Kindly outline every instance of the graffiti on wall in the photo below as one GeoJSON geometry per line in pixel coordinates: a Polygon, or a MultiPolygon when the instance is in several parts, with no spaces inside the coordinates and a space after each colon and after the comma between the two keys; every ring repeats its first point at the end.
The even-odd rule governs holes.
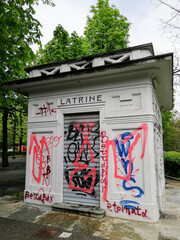
{"type": "Polygon", "coordinates": [[[159,122],[163,121],[161,119],[161,112],[156,99],[155,94],[152,94],[152,105],[153,111],[155,115],[159,122]]]}
{"type": "Polygon", "coordinates": [[[27,199],[39,201],[40,203],[45,204],[46,202],[48,203],[52,203],[54,197],[55,196],[51,195],[51,190],[49,190],[49,193],[45,193],[44,189],[42,188],[40,188],[37,193],[31,193],[28,191],[25,192],[25,194],[24,198],[27,199]]]}
{"type": "Polygon", "coordinates": [[[155,143],[154,147],[156,159],[156,161],[158,169],[158,178],[159,186],[163,186],[164,176],[164,166],[163,149],[162,133],[160,129],[160,128],[155,127],[154,130],[154,145],[155,143]]]}
{"type": "Polygon", "coordinates": [[[127,206],[122,206],[122,204],[118,205],[115,201],[113,204],[111,203],[107,200],[106,199],[107,205],[107,207],[110,212],[115,211],[113,212],[118,213],[120,212],[128,214],[129,216],[131,215],[135,215],[140,216],[144,218],[150,218],[147,215],[147,210],[145,210],[143,211],[138,205],[136,208],[132,208],[127,206]]]}
{"type": "Polygon", "coordinates": [[[106,192],[105,187],[107,188],[108,182],[107,184],[108,171],[106,171],[107,167],[107,162],[108,164],[106,157],[106,142],[108,142],[109,138],[106,134],[105,130],[104,132],[103,130],[100,135],[101,137],[101,145],[100,147],[101,151],[100,149],[101,155],[101,179],[102,193],[106,192]]]}
{"type": "Polygon", "coordinates": [[[125,132],[116,136],[116,138],[112,140],[109,139],[105,131],[101,131],[101,158],[102,162],[101,167],[101,179],[102,187],[103,201],[107,201],[107,208],[111,211],[117,212],[122,211],[130,215],[133,214],[140,216],[147,217],[147,210],[146,210],[140,214],[140,209],[138,200],[144,193],[143,189],[136,183],[136,175],[139,173],[140,169],[136,167],[136,163],[143,160],[145,152],[148,132],[148,126],[144,122],[140,127],[136,129],[131,132],[125,132]],[[125,194],[120,196],[120,206],[112,206],[117,203],[112,204],[111,205],[107,198],[108,192],[108,171],[110,162],[109,155],[110,149],[112,149],[112,153],[114,164],[114,177],[118,182],[116,187],[119,189],[119,192],[124,192],[125,194]],[[142,151],[140,157],[138,157],[134,154],[137,147],[138,142],[142,141],[142,151]],[[129,192],[131,196],[131,199],[127,199],[129,196],[129,192]],[[124,209],[128,209],[126,212],[124,209]]]}
{"type": "Polygon", "coordinates": [[[98,162],[97,160],[99,155],[96,146],[99,140],[99,121],[83,121],[74,121],[69,123],[68,129],[65,133],[65,138],[67,150],[64,159],[65,164],[64,175],[66,180],[68,184],[68,188],[78,192],[78,196],[80,191],[84,197],[87,194],[91,196],[96,197],[95,187],[99,181],[99,170],[95,168],[98,162]]]}
{"type": "Polygon", "coordinates": [[[57,147],[60,142],[60,140],[62,136],[58,137],[53,137],[46,134],[48,136],[43,136],[42,134],[38,134],[32,133],[30,139],[29,152],[28,152],[31,157],[32,161],[32,180],[33,184],[49,186],[50,184],[50,180],[52,156],[51,150],[53,147],[57,147]]]}
{"type": "Polygon", "coordinates": [[[52,108],[51,104],[52,106],[52,104],[46,101],[43,105],[43,106],[38,108],[38,112],[36,112],[36,115],[40,115],[41,117],[46,116],[53,115],[51,114],[56,113],[56,108],[52,108]]]}

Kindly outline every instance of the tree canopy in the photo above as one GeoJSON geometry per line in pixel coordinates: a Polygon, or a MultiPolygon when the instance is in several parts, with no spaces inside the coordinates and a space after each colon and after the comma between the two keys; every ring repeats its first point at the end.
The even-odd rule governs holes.
{"type": "Polygon", "coordinates": [[[95,53],[111,51],[118,49],[126,48],[128,43],[130,22],[129,24],[127,18],[120,14],[119,10],[115,7],[115,5],[110,6],[109,4],[109,0],[98,0],[96,6],[91,6],[91,10],[90,11],[92,15],[87,17],[87,21],[84,33],[90,45],[90,51],[91,53],[95,53]]]}
{"type": "MultiPolygon", "coordinates": [[[[34,18],[35,12],[32,5],[39,2],[36,0],[1,0],[0,9],[0,26],[1,30],[0,39],[0,83],[14,79],[18,79],[20,75],[24,75],[24,68],[28,62],[32,61],[34,55],[32,50],[31,45],[35,43],[40,43],[40,38],[41,34],[39,26],[41,26],[38,20],[34,18]]],[[[48,4],[52,4],[52,0],[43,0],[43,2],[48,4]]]]}
{"type": "Polygon", "coordinates": [[[73,58],[84,56],[89,54],[87,47],[87,43],[83,37],[79,37],[77,33],[74,31],[70,36],[68,32],[59,24],[56,28],[53,33],[53,37],[44,47],[40,46],[39,50],[36,55],[36,59],[35,64],[44,64],[52,62],[56,62],[73,58]]]}
{"type": "Polygon", "coordinates": [[[111,51],[118,49],[126,48],[128,43],[130,22],[129,24],[127,18],[121,15],[118,10],[114,5],[110,6],[109,4],[109,0],[98,0],[96,6],[91,6],[91,11],[92,17],[88,16],[87,18],[87,22],[85,27],[84,36],[78,36],[77,32],[73,32],[70,36],[66,30],[59,24],[56,28],[53,34],[53,37],[43,48],[42,45],[37,53],[35,64],[42,64],[75,58],[92,54],[96,53],[100,53],[104,52],[111,51]]]}
{"type": "MultiPolygon", "coordinates": [[[[23,106],[26,101],[24,97],[4,89],[2,83],[5,82],[18,79],[27,76],[23,69],[33,60],[34,54],[30,46],[35,43],[40,43],[40,35],[41,37],[40,26],[41,26],[38,20],[34,18],[35,12],[33,6],[34,4],[38,4],[38,0],[1,0],[0,9],[0,26],[1,30],[0,39],[0,101],[1,103],[0,108],[0,112],[2,112],[3,132],[3,147],[2,166],[8,166],[7,147],[7,128],[8,114],[12,114],[15,110],[18,105],[23,106]]],[[[53,0],[42,0],[43,3],[53,5],[53,0]]]]}
{"type": "Polygon", "coordinates": [[[177,112],[166,111],[162,113],[162,117],[163,135],[163,140],[164,150],[167,151],[180,151],[180,118],[177,113],[177,112]]]}
{"type": "Polygon", "coordinates": [[[180,85],[180,60],[179,49],[178,45],[180,44],[180,1],[164,0],[157,0],[157,4],[158,2],[160,6],[161,5],[170,10],[170,15],[168,16],[164,19],[160,19],[161,22],[164,30],[169,34],[169,38],[173,45],[175,54],[174,61],[174,85],[180,85]]]}

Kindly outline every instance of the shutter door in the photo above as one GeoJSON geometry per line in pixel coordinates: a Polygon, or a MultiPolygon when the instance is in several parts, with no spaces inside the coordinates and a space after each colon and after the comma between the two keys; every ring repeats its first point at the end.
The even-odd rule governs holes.
{"type": "Polygon", "coordinates": [[[63,188],[63,194],[64,202],[74,203],[86,205],[96,206],[100,206],[100,142],[99,117],[99,113],[85,113],[81,114],[70,114],[64,116],[64,165],[63,188]]]}

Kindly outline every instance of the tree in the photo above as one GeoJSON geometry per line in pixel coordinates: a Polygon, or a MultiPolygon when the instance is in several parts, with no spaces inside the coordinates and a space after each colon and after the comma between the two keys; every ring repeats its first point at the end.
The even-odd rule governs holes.
{"type": "Polygon", "coordinates": [[[69,37],[69,33],[59,24],[56,28],[53,33],[53,37],[43,48],[41,45],[36,55],[36,59],[35,64],[44,64],[54,62],[58,62],[64,60],[66,60],[83,56],[88,55],[89,53],[87,45],[86,39],[82,37],[79,37],[77,33],[74,31],[69,37]]]}
{"type": "Polygon", "coordinates": [[[38,52],[36,55],[36,64],[44,64],[52,62],[56,62],[67,59],[69,58],[68,54],[69,38],[69,33],[59,24],[54,31],[53,35],[53,39],[48,42],[44,47],[44,49],[41,45],[38,52]]]}
{"type": "MultiPolygon", "coordinates": [[[[2,167],[8,167],[7,144],[7,129],[8,113],[13,112],[16,106],[16,102],[21,102],[21,105],[25,100],[25,98],[4,89],[2,85],[3,82],[9,81],[17,79],[24,77],[27,77],[23,69],[26,67],[28,62],[31,62],[34,57],[33,50],[29,47],[34,43],[40,43],[40,39],[41,33],[39,29],[40,25],[39,21],[34,18],[35,12],[33,8],[33,5],[38,3],[38,0],[1,0],[0,9],[0,27],[1,31],[0,38],[0,100],[1,104],[0,107],[0,111],[4,115],[2,116],[3,128],[3,144],[2,167]]],[[[43,3],[53,5],[53,0],[42,0],[43,3]]]]}
{"type": "Polygon", "coordinates": [[[160,5],[165,7],[169,9],[170,11],[170,16],[166,19],[160,19],[161,22],[164,28],[169,34],[171,38],[175,50],[175,54],[174,73],[174,84],[176,85],[180,85],[180,72],[179,53],[179,49],[177,49],[177,44],[179,44],[180,38],[180,3],[179,1],[165,0],[157,0],[160,7],[160,5]]]}
{"type": "Polygon", "coordinates": [[[164,150],[167,151],[180,151],[180,119],[177,113],[177,112],[166,111],[162,113],[162,117],[163,135],[163,140],[164,150]]]}
{"type": "Polygon", "coordinates": [[[96,6],[91,6],[91,10],[90,12],[94,15],[91,17],[87,16],[87,22],[84,33],[86,35],[83,37],[78,35],[75,31],[69,36],[68,32],[59,24],[56,28],[53,35],[53,39],[47,43],[43,48],[42,45],[37,53],[35,64],[43,64],[53,62],[57,62],[63,60],[85,56],[96,53],[111,51],[118,49],[126,48],[128,43],[129,33],[128,34],[130,24],[124,16],[120,15],[119,11],[113,4],[110,8],[109,4],[109,0],[98,0],[96,6]]]}
{"type": "Polygon", "coordinates": [[[90,46],[86,38],[82,37],[83,36],[78,36],[78,35],[75,31],[71,34],[70,43],[69,54],[71,58],[75,58],[85,56],[90,55],[90,46]]]}
{"type": "Polygon", "coordinates": [[[89,11],[92,13],[92,17],[88,16],[86,25],[84,33],[90,45],[90,52],[94,54],[95,53],[100,53],[104,52],[111,51],[118,49],[126,48],[128,43],[129,34],[129,30],[130,24],[127,20],[127,18],[120,14],[118,9],[113,5],[109,7],[109,0],[98,0],[96,6],[91,6],[91,10],[89,11]]]}
{"type": "MultiPolygon", "coordinates": [[[[27,120],[27,101],[23,101],[23,105],[18,104],[14,110],[15,111],[9,111],[8,117],[7,128],[7,143],[8,149],[13,149],[14,145],[17,153],[17,146],[19,146],[26,145],[27,139],[26,140],[27,134],[27,124],[26,126],[27,120]],[[14,142],[12,141],[15,140],[14,142]]],[[[1,157],[3,141],[2,130],[2,114],[0,111],[0,155],[1,157]]],[[[21,152],[19,149],[19,153],[21,156],[21,152]]]]}
{"type": "Polygon", "coordinates": [[[8,122],[8,148],[13,148],[13,155],[15,159],[15,154],[17,151],[19,145],[19,155],[21,155],[21,149],[22,145],[26,145],[27,129],[26,123],[27,121],[27,115],[25,111],[24,113],[24,109],[22,109],[19,105],[18,107],[11,117],[9,117],[8,122]]]}

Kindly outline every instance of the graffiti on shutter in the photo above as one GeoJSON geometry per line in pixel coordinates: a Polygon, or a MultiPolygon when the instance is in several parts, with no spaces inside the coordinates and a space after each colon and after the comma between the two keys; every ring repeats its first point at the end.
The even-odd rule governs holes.
{"type": "Polygon", "coordinates": [[[64,120],[64,192],[64,202],[72,202],[82,204],[99,206],[100,202],[100,165],[99,161],[100,157],[100,146],[99,139],[100,135],[99,128],[99,115],[100,114],[96,113],[86,114],[77,114],[65,115],[64,120]]]}

